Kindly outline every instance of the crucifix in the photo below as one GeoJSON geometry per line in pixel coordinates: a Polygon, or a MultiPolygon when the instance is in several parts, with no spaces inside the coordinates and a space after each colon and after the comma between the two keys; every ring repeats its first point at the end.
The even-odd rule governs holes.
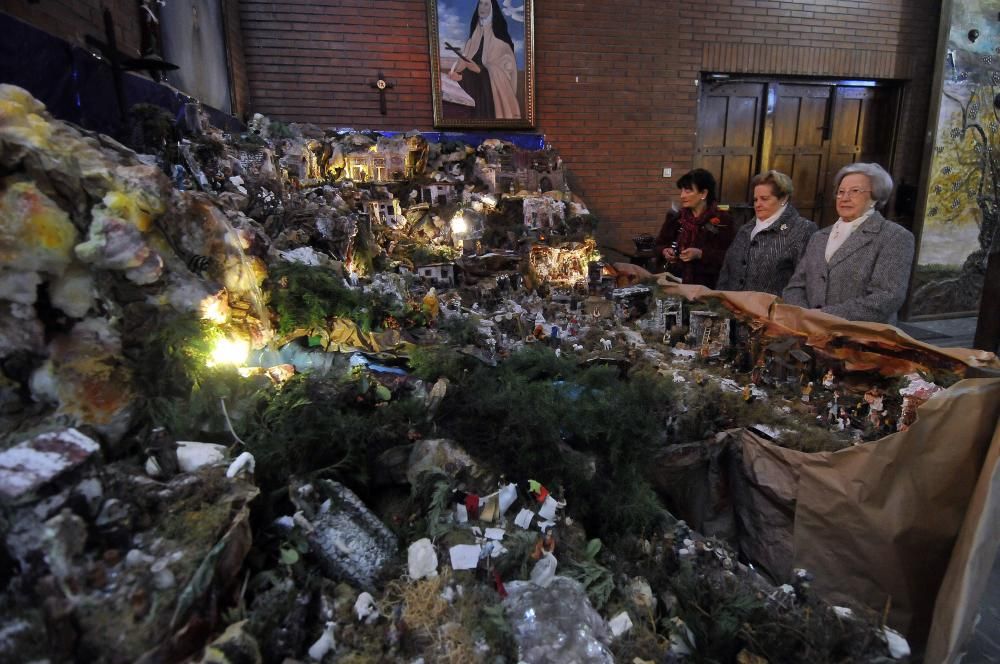
{"type": "Polygon", "coordinates": [[[379,91],[379,107],[382,115],[387,115],[386,94],[386,90],[394,88],[395,84],[394,82],[387,81],[381,71],[379,71],[377,80],[369,83],[369,86],[379,91]]]}
{"type": "Polygon", "coordinates": [[[111,67],[115,93],[121,120],[125,120],[127,111],[124,92],[123,77],[124,72],[140,70],[159,71],[169,71],[179,69],[176,65],[153,58],[132,58],[119,51],[117,46],[114,23],[110,10],[105,9],[103,13],[105,32],[105,43],[90,35],[86,35],[85,40],[88,45],[97,49],[111,67]]]}

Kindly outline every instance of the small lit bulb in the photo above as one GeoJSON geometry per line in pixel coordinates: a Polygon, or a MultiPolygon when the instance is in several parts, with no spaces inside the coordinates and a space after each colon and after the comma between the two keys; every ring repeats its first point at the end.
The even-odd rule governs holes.
{"type": "Polygon", "coordinates": [[[467,232],[467,224],[463,212],[458,212],[451,220],[450,224],[453,233],[463,234],[463,233],[467,232]]]}
{"type": "Polygon", "coordinates": [[[242,339],[221,338],[216,341],[207,361],[207,366],[212,367],[220,365],[231,365],[238,366],[244,364],[249,354],[250,348],[249,342],[242,339]]]}

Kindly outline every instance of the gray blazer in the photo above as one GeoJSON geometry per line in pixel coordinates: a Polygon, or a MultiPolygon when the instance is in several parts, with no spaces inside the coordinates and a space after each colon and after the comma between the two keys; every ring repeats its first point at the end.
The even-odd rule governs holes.
{"type": "Polygon", "coordinates": [[[778,219],[751,239],[751,233],[755,225],[750,221],[741,227],[726,254],[716,288],[717,290],[750,291],[764,292],[779,295],[792,276],[799,261],[805,251],[809,238],[818,229],[815,223],[802,217],[792,205],[788,204],[778,219]]]}
{"type": "Polygon", "coordinates": [[[806,308],[812,308],[847,319],[857,321],[888,322],[893,319],[905,300],[914,252],[914,239],[912,234],[900,225],[888,221],[877,211],[843,243],[827,264],[824,253],[833,226],[825,228],[813,234],[792,278],[781,295],[786,303],[806,308]]]}

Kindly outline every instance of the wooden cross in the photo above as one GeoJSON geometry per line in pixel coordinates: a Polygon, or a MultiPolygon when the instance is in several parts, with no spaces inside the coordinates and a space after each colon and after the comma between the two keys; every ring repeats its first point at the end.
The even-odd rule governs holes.
{"type": "Polygon", "coordinates": [[[395,84],[394,82],[387,81],[384,77],[382,71],[379,71],[377,80],[369,83],[369,86],[379,91],[379,104],[381,115],[387,115],[386,90],[394,88],[395,84]]]}
{"type": "Polygon", "coordinates": [[[167,71],[179,69],[176,65],[153,58],[132,58],[118,50],[115,34],[114,23],[110,10],[104,9],[103,15],[105,31],[105,43],[90,35],[86,35],[85,40],[88,45],[98,49],[101,54],[111,67],[114,87],[121,120],[124,122],[126,115],[123,75],[125,71],[147,70],[154,71],[167,71]]]}

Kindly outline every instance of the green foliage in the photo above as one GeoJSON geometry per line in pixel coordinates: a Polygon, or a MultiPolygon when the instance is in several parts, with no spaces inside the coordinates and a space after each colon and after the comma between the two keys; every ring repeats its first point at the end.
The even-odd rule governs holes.
{"type": "Polygon", "coordinates": [[[548,349],[529,348],[515,354],[495,368],[477,365],[463,375],[450,374],[453,384],[443,402],[437,424],[443,434],[460,441],[472,455],[502,467],[510,477],[539,479],[569,501],[589,532],[605,537],[650,529],[662,514],[662,507],[642,471],[651,453],[664,444],[664,422],[672,407],[672,384],[656,376],[638,375],[628,380],[620,380],[616,370],[603,367],[583,370],[567,358],[558,358],[548,349]]]}
{"type": "Polygon", "coordinates": [[[289,476],[306,474],[336,475],[354,488],[367,481],[368,461],[382,451],[404,439],[414,420],[423,415],[422,405],[411,399],[398,399],[379,404],[370,394],[374,386],[359,394],[359,383],[344,378],[330,378],[307,374],[296,376],[281,386],[260,391],[256,396],[244,440],[257,461],[257,478],[264,490],[279,489],[287,485],[289,476]]]}
{"type": "Polygon", "coordinates": [[[598,610],[603,609],[609,598],[614,588],[614,579],[611,571],[597,562],[596,557],[601,548],[601,540],[593,539],[588,544],[583,560],[570,562],[565,568],[565,575],[578,581],[584,586],[590,600],[598,610]]]}
{"type": "Polygon", "coordinates": [[[466,372],[477,364],[476,360],[447,346],[419,346],[412,349],[409,359],[409,366],[412,374],[418,378],[432,382],[443,376],[449,379],[453,383],[462,379],[466,372]]]}
{"type": "Polygon", "coordinates": [[[398,320],[407,320],[411,312],[388,294],[366,293],[347,287],[337,273],[325,268],[292,263],[281,263],[270,267],[269,286],[271,294],[271,304],[278,316],[278,334],[287,334],[296,329],[307,329],[323,327],[330,318],[344,318],[354,321],[364,332],[378,328],[390,314],[398,320]]]}
{"type": "Polygon", "coordinates": [[[439,263],[449,262],[454,260],[461,254],[458,250],[451,246],[447,246],[419,243],[414,245],[409,257],[414,266],[418,266],[439,263]]]}

